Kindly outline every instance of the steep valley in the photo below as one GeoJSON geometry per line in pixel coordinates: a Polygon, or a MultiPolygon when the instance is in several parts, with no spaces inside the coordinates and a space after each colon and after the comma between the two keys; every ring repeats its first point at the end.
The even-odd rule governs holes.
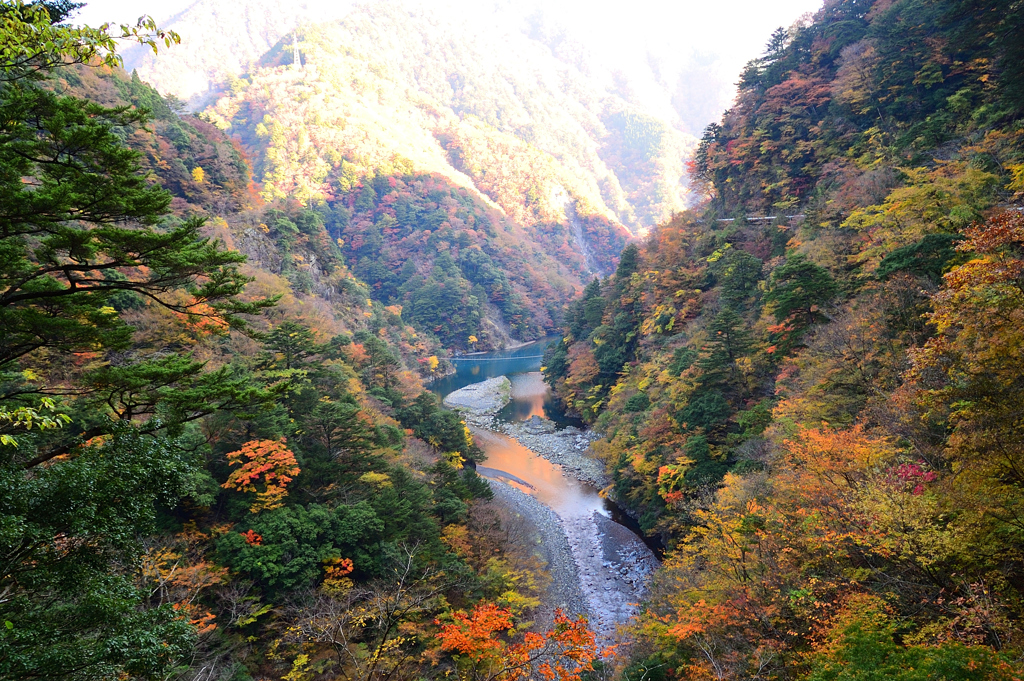
{"type": "Polygon", "coordinates": [[[692,10],[708,26],[682,26],[678,6],[443,0],[272,3],[267,0],[177,2],[173,16],[96,29],[74,25],[74,2],[0,0],[0,679],[218,681],[1018,681],[1024,677],[1024,367],[1024,6],[1017,0],[832,0],[764,38],[765,49],[738,73],[736,95],[726,111],[714,53],[697,54],[699,30],[748,32],[750,15],[783,13],[772,2],[692,10]]]}

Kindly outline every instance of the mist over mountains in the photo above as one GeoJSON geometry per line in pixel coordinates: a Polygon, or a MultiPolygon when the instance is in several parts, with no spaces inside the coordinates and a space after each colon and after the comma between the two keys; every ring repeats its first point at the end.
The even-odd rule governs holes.
{"type": "MultiPolygon", "coordinates": [[[[745,61],[759,53],[766,26],[775,24],[780,14],[800,14],[792,7],[780,8],[782,12],[747,8],[747,22],[733,23],[726,32],[716,11],[681,3],[668,8],[657,3],[627,8],[601,3],[482,2],[473,3],[456,0],[428,3],[409,1],[386,4],[414,11],[429,10],[442,20],[473,25],[480,31],[500,33],[502,39],[520,42],[524,38],[611,92],[696,136],[732,101],[735,76],[745,61]]],[[[205,102],[231,75],[239,75],[287,33],[300,25],[339,21],[358,8],[368,9],[380,3],[374,1],[326,3],[315,0],[282,6],[258,2],[171,2],[157,19],[183,35],[182,46],[158,59],[149,51],[137,48],[125,51],[127,68],[137,68],[158,87],[195,105],[205,102]]],[[[108,19],[90,4],[86,11],[108,19]]],[[[502,40],[491,45],[501,50],[502,40]]]]}
{"type": "MultiPolygon", "coordinates": [[[[320,159],[294,172],[275,166],[279,175],[258,178],[271,185],[269,193],[293,191],[308,199],[329,194],[330,172],[341,156],[369,170],[396,155],[409,159],[417,169],[441,173],[457,184],[475,189],[518,221],[566,221],[565,209],[603,216],[634,231],[653,226],[687,205],[683,161],[696,142],[692,134],[717,107],[713,90],[701,100],[684,98],[688,122],[677,115],[672,92],[659,84],[648,67],[645,79],[605,68],[597,56],[569,37],[547,13],[527,7],[475,7],[466,3],[343,3],[324,8],[310,2],[286,9],[266,2],[229,3],[203,1],[172,17],[166,25],[183,35],[183,44],[171,59],[138,51],[129,53],[125,63],[162,92],[180,97],[194,110],[208,109],[221,126],[237,135],[258,122],[232,121],[239,107],[258,98],[267,116],[278,105],[293,109],[286,92],[268,98],[246,89],[246,83],[268,83],[293,61],[292,47],[298,34],[304,83],[320,83],[331,95],[313,106],[321,120],[309,138],[320,159]],[[339,136],[341,124],[351,129],[339,136]]],[[[251,145],[258,156],[264,145],[251,145]]]]}

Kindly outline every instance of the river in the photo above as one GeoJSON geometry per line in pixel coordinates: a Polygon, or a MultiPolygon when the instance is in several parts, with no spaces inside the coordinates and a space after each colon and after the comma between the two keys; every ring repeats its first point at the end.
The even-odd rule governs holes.
{"type": "MultiPolygon", "coordinates": [[[[551,462],[507,435],[493,430],[473,427],[474,436],[487,457],[477,469],[485,478],[509,485],[530,496],[555,513],[566,535],[560,542],[565,548],[567,561],[574,564],[574,580],[582,591],[600,639],[609,644],[613,640],[616,628],[635,612],[635,603],[641,599],[646,581],[657,562],[650,548],[658,548],[640,533],[638,525],[613,503],[600,495],[597,487],[576,479],[551,462]]],[[[548,338],[514,350],[478,354],[452,359],[457,372],[433,383],[429,388],[443,398],[456,390],[492,378],[507,376],[512,383],[511,400],[496,416],[500,421],[537,423],[533,416],[553,421],[559,430],[571,426],[582,429],[584,424],[561,413],[540,371],[543,351],[555,338],[548,338]]]]}
{"type": "MultiPolygon", "coordinates": [[[[488,431],[479,431],[475,437],[488,458],[478,471],[486,477],[502,479],[536,498],[564,518],[578,516],[596,511],[610,518],[623,515],[614,504],[601,496],[596,488],[566,475],[560,466],[552,463],[505,435],[488,431]]],[[[434,382],[429,388],[443,398],[454,391],[489,378],[508,376],[512,384],[512,398],[508,405],[498,413],[498,418],[507,421],[525,421],[535,416],[550,420],[561,426],[572,425],[582,428],[582,423],[561,413],[548,385],[544,382],[540,371],[543,352],[549,343],[557,341],[557,337],[550,337],[514,350],[483,353],[452,359],[456,373],[434,382]]]]}

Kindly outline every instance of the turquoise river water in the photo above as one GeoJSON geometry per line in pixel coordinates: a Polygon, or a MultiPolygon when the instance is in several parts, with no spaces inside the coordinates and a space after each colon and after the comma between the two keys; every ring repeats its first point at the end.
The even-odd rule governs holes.
{"type": "MultiPolygon", "coordinates": [[[[599,490],[564,473],[561,467],[548,461],[506,435],[487,431],[477,434],[477,440],[487,457],[480,472],[487,476],[497,477],[533,495],[563,518],[579,517],[597,511],[628,528],[643,538],[635,521],[626,515],[613,503],[599,494],[599,490]]],[[[562,413],[540,372],[543,352],[550,343],[558,341],[557,337],[549,337],[516,349],[477,354],[454,358],[455,373],[431,384],[430,389],[441,397],[468,385],[504,375],[512,381],[512,399],[497,417],[506,421],[524,421],[535,415],[551,420],[559,427],[574,426],[582,428],[582,423],[562,413]]],[[[657,551],[657,541],[645,538],[645,542],[657,551]]]]}

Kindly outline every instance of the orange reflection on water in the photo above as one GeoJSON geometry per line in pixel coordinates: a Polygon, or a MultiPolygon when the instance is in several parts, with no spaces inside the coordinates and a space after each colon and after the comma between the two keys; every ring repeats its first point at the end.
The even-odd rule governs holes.
{"type": "Polygon", "coordinates": [[[590,515],[596,510],[608,516],[603,500],[594,487],[578,481],[564,474],[561,467],[546,460],[507,436],[491,432],[474,429],[473,433],[478,443],[487,455],[487,459],[481,465],[485,468],[507,473],[528,483],[533,489],[520,485],[514,485],[531,494],[564,518],[590,515]]]}

